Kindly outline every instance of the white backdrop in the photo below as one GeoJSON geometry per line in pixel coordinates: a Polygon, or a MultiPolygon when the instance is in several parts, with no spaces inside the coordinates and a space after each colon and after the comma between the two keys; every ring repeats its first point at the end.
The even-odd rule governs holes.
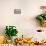
{"type": "MultiPolygon", "coordinates": [[[[36,34],[36,29],[41,29],[41,28],[38,24],[35,19],[36,15],[40,14],[41,13],[40,6],[45,5],[46,5],[46,0],[0,0],[0,34],[4,34],[4,30],[6,25],[15,25],[16,26],[18,31],[19,31],[18,36],[21,36],[23,34],[25,36],[31,36],[32,34],[36,34]],[[17,15],[18,14],[14,14],[14,9],[21,9],[22,13],[17,15]]],[[[42,29],[46,30],[45,28],[42,29]]],[[[41,37],[41,36],[40,35],[40,37],[41,37]]]]}

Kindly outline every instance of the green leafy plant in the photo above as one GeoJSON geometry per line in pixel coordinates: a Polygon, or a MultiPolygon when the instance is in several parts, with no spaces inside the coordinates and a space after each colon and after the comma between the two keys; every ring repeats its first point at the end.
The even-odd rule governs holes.
{"type": "Polygon", "coordinates": [[[6,26],[6,27],[5,31],[6,29],[5,33],[7,37],[8,36],[10,39],[12,36],[16,36],[18,32],[15,26],[6,26]]]}
{"type": "Polygon", "coordinates": [[[46,14],[43,14],[36,16],[36,19],[40,21],[43,21],[45,19],[46,21],[46,14]]]}

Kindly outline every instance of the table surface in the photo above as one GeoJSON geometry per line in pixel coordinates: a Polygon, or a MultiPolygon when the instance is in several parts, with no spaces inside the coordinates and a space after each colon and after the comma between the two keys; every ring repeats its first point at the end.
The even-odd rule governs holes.
{"type": "Polygon", "coordinates": [[[46,46],[46,44],[39,45],[29,44],[18,45],[20,44],[14,46],[46,46]]]}

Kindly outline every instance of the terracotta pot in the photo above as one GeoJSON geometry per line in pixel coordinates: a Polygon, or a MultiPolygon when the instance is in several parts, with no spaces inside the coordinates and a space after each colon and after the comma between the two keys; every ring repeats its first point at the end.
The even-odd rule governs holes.
{"type": "Polygon", "coordinates": [[[40,22],[42,27],[46,27],[46,20],[42,20],[44,21],[40,22]]]}

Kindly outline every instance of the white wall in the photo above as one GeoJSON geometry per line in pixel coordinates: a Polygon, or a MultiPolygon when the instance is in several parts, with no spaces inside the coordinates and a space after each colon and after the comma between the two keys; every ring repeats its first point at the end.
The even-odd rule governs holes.
{"type": "Polygon", "coordinates": [[[39,29],[40,28],[37,23],[36,21],[35,18],[37,14],[40,14],[41,13],[40,8],[39,8],[41,5],[46,5],[46,0],[0,0],[0,32],[1,34],[4,33],[4,29],[6,25],[15,25],[17,28],[19,32],[18,34],[20,36],[23,33],[25,36],[31,36],[31,33],[35,33],[36,32],[36,29],[39,29]],[[22,13],[19,15],[14,14],[14,9],[21,9],[22,13]],[[2,33],[1,32],[2,32],[2,33]]]}

